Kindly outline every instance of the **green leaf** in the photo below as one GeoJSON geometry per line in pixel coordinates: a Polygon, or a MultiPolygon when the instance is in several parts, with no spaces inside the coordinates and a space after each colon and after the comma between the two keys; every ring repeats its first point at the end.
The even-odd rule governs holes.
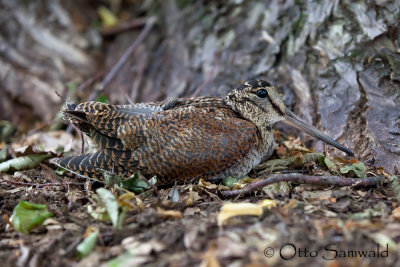
{"type": "Polygon", "coordinates": [[[129,209],[125,207],[125,208],[120,209],[120,212],[118,218],[117,225],[114,227],[119,230],[122,229],[122,225],[125,217],[128,210],[129,209]]]}
{"type": "Polygon", "coordinates": [[[347,215],[349,219],[358,220],[369,219],[372,217],[380,217],[384,215],[386,210],[378,208],[372,209],[374,208],[368,208],[363,210],[363,211],[347,215]]]}
{"type": "Polygon", "coordinates": [[[56,170],[55,169],[56,174],[60,175],[64,175],[64,174],[66,171],[67,170],[61,167],[59,165],[56,170]]]}
{"type": "Polygon", "coordinates": [[[85,238],[76,248],[76,249],[78,252],[78,257],[81,258],[85,257],[90,254],[94,247],[96,243],[97,238],[99,233],[99,231],[95,231],[85,238]]]}
{"type": "Polygon", "coordinates": [[[20,200],[18,205],[14,208],[13,213],[13,217],[12,221],[13,225],[16,230],[25,234],[28,234],[30,230],[36,226],[41,224],[44,220],[53,216],[53,213],[49,212],[46,205],[40,204],[35,204],[20,200]]]}
{"type": "Polygon", "coordinates": [[[119,175],[112,172],[101,169],[99,169],[103,175],[105,184],[110,185],[112,185],[120,183],[122,181],[122,177],[119,175]]]}
{"type": "Polygon", "coordinates": [[[112,223],[117,229],[118,224],[118,220],[119,210],[118,202],[113,193],[108,190],[104,188],[100,188],[96,190],[96,192],[100,197],[100,198],[106,209],[112,223]]]}
{"type": "Polygon", "coordinates": [[[9,122],[4,120],[0,120],[0,142],[6,142],[10,141],[11,138],[13,133],[15,132],[16,128],[9,122]]]}
{"type": "Polygon", "coordinates": [[[397,251],[398,249],[397,242],[395,241],[387,235],[383,233],[377,232],[379,233],[372,233],[368,235],[371,239],[372,239],[377,243],[378,243],[383,247],[384,247],[388,246],[389,250],[397,251]]]}
{"type": "Polygon", "coordinates": [[[88,213],[94,218],[102,221],[106,221],[110,220],[115,228],[119,230],[122,229],[122,224],[126,214],[126,210],[123,208],[121,208],[117,200],[113,194],[108,190],[104,188],[100,188],[95,191],[98,194],[92,195],[92,199],[98,204],[95,210],[92,205],[88,205],[88,213]]]}
{"type": "Polygon", "coordinates": [[[153,176],[149,181],[150,184],[155,185],[157,182],[157,177],[155,176],[153,176]]]}
{"type": "Polygon", "coordinates": [[[136,194],[140,194],[152,188],[144,181],[140,179],[139,180],[139,175],[140,174],[136,173],[134,175],[124,180],[120,183],[120,186],[123,188],[133,192],[136,194]]]}
{"type": "Polygon", "coordinates": [[[62,154],[64,151],[64,146],[60,145],[58,145],[55,150],[56,153],[58,154],[62,154]]]}
{"type": "Polygon", "coordinates": [[[117,257],[112,259],[108,261],[106,266],[111,267],[115,267],[128,266],[131,264],[132,260],[135,256],[135,255],[128,251],[125,252],[117,257]]]}
{"type": "Polygon", "coordinates": [[[67,81],[66,86],[68,90],[68,95],[71,96],[75,94],[77,89],[77,84],[75,82],[69,81],[71,82],[68,82],[67,81]]]}
{"type": "MultiPolygon", "coordinates": [[[[95,210],[92,205],[88,205],[88,212],[94,219],[102,221],[109,221],[110,219],[110,218],[105,207],[97,207],[95,210]]],[[[97,205],[102,205],[102,204],[98,196],[99,195],[93,195],[92,198],[99,204],[97,205]],[[97,198],[98,200],[98,201],[96,200],[97,198]]]]}
{"type": "Polygon", "coordinates": [[[225,178],[224,178],[222,182],[222,184],[230,188],[231,190],[233,187],[235,182],[236,184],[238,181],[239,180],[230,176],[225,178]]]}
{"type": "Polygon", "coordinates": [[[4,146],[0,151],[0,162],[2,162],[6,160],[7,159],[8,151],[8,146],[4,146]]]}
{"type": "Polygon", "coordinates": [[[97,98],[97,101],[100,102],[104,103],[108,103],[108,100],[106,96],[102,94],[99,94],[97,98]]]}
{"type": "Polygon", "coordinates": [[[118,23],[118,19],[113,13],[113,12],[106,7],[104,6],[99,6],[97,12],[98,10],[98,14],[103,24],[103,26],[113,26],[117,24],[118,23]]]}
{"type": "Polygon", "coordinates": [[[365,172],[365,167],[363,163],[361,162],[358,163],[350,165],[340,168],[340,172],[343,174],[345,174],[351,171],[354,172],[357,177],[363,178],[367,177],[366,173],[365,172]]]}
{"type": "Polygon", "coordinates": [[[51,155],[49,154],[35,154],[31,155],[25,156],[15,158],[4,162],[0,163],[0,172],[7,172],[13,170],[20,170],[32,168],[36,166],[39,163],[46,159],[51,157],[51,155]]]}
{"type": "Polygon", "coordinates": [[[324,157],[323,153],[317,152],[314,152],[312,153],[303,154],[302,157],[302,163],[304,164],[309,162],[314,161],[318,162],[319,160],[324,158],[324,157]]]}
{"type": "Polygon", "coordinates": [[[324,159],[324,163],[329,170],[333,170],[334,172],[335,168],[336,170],[335,165],[329,158],[325,157],[324,159]]]}
{"type": "MultiPolygon", "coordinates": [[[[59,112],[54,119],[52,124],[50,125],[49,130],[50,131],[52,131],[61,130],[64,124],[62,121],[63,121],[63,116],[64,116],[62,112],[59,112]]],[[[58,151],[57,153],[59,153],[58,151]]]]}

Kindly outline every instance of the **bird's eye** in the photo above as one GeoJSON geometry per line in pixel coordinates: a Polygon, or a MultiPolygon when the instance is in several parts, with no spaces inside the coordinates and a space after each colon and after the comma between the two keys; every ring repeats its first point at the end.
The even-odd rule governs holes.
{"type": "Polygon", "coordinates": [[[256,91],[256,93],[257,97],[261,98],[265,98],[269,95],[268,94],[267,90],[263,89],[260,89],[256,91]]]}

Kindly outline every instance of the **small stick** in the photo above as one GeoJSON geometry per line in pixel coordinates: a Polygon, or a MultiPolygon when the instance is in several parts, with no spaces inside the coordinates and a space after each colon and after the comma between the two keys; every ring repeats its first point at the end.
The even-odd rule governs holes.
{"type": "Polygon", "coordinates": [[[147,35],[150,31],[152,27],[155,22],[155,18],[153,17],[149,17],[151,18],[148,18],[146,23],[140,34],[135,40],[127,49],[103,80],[100,85],[98,89],[93,91],[91,95],[89,96],[88,101],[93,101],[96,97],[100,91],[102,91],[113,78],[123,65],[137,48],[147,35]]]}
{"type": "Polygon", "coordinates": [[[55,91],[55,94],[62,99],[63,102],[66,102],[66,98],[62,96],[59,92],[55,91]]]}
{"type": "Polygon", "coordinates": [[[258,189],[271,184],[281,182],[294,182],[302,184],[322,185],[327,186],[340,186],[338,187],[350,186],[354,188],[375,187],[382,183],[385,178],[384,176],[380,176],[363,178],[345,178],[337,176],[311,176],[305,175],[298,173],[291,173],[287,174],[275,174],[268,177],[260,181],[255,182],[242,189],[229,191],[222,191],[221,193],[223,197],[234,197],[240,195],[240,196],[248,194],[258,189]]]}
{"type": "Polygon", "coordinates": [[[129,104],[134,105],[135,104],[129,96],[126,90],[125,89],[124,87],[122,90],[124,95],[126,98],[129,104]]]}
{"type": "Polygon", "coordinates": [[[101,78],[105,75],[105,71],[101,71],[99,72],[93,76],[88,78],[88,79],[80,84],[76,91],[78,92],[83,90],[88,87],[101,78]]]}
{"type": "Polygon", "coordinates": [[[6,180],[1,180],[0,182],[13,184],[23,186],[27,186],[40,187],[38,188],[49,186],[61,186],[65,187],[67,184],[67,186],[72,185],[84,185],[84,183],[73,182],[67,183],[47,183],[39,184],[23,182],[19,182],[5,179],[6,180]]]}

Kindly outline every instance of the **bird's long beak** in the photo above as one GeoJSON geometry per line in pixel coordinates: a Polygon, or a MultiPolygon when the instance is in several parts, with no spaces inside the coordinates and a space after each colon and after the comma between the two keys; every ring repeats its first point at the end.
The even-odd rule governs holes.
{"type": "Polygon", "coordinates": [[[285,119],[283,122],[291,126],[301,130],[312,136],[325,142],[341,150],[350,156],[354,156],[353,152],[352,152],[347,148],[335,141],[334,139],[318,130],[318,129],[302,120],[302,119],[289,110],[287,108],[286,110],[285,119]]]}

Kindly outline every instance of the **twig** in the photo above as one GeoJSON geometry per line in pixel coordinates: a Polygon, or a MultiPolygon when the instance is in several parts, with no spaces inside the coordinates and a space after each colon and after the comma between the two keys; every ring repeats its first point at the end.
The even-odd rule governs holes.
{"type": "Polygon", "coordinates": [[[0,182],[13,184],[23,186],[31,186],[41,188],[41,187],[52,186],[63,186],[63,187],[71,185],[84,185],[84,183],[73,182],[67,183],[47,183],[39,184],[23,182],[19,182],[5,179],[6,180],[1,180],[0,182]]]}
{"type": "Polygon", "coordinates": [[[78,133],[81,131],[74,125],[75,124],[70,123],[65,131],[68,133],[71,133],[73,129],[78,133]]]}
{"type": "Polygon", "coordinates": [[[89,96],[88,101],[91,101],[95,99],[99,92],[103,90],[107,85],[114,77],[115,75],[120,69],[123,65],[137,48],[147,35],[150,31],[155,22],[155,18],[153,17],[149,17],[151,18],[148,18],[144,28],[142,30],[140,34],[135,40],[127,49],[103,80],[100,85],[98,89],[93,91],[91,95],[89,96]]]}
{"type": "Polygon", "coordinates": [[[101,30],[102,35],[107,36],[118,34],[120,33],[131,29],[137,27],[144,25],[148,19],[145,17],[141,18],[138,18],[127,21],[120,23],[117,25],[110,27],[105,28],[101,30]]]}
{"type": "Polygon", "coordinates": [[[298,173],[291,173],[289,174],[275,174],[268,177],[260,181],[250,184],[246,187],[242,189],[229,191],[222,191],[221,193],[223,197],[232,197],[245,195],[250,193],[258,189],[271,184],[281,182],[294,182],[302,184],[322,185],[327,186],[340,186],[338,187],[350,186],[354,188],[371,187],[375,187],[382,183],[385,178],[384,176],[380,176],[363,178],[345,178],[337,176],[311,176],[305,175],[298,173]]]}
{"type": "Polygon", "coordinates": [[[83,91],[86,88],[101,78],[105,75],[105,71],[104,70],[95,74],[94,76],[90,77],[85,81],[80,84],[76,91],[77,92],[83,91]]]}
{"type": "MultiPolygon", "coordinates": [[[[66,256],[68,256],[75,252],[76,254],[76,248],[82,240],[82,239],[80,236],[76,238],[73,242],[69,244],[67,248],[62,252],[60,254],[61,257],[66,256]]],[[[71,203],[70,201],[69,203],[71,203]]]]}
{"type": "Polygon", "coordinates": [[[66,102],[66,98],[62,96],[59,92],[55,91],[55,94],[62,99],[63,102],[66,102]]]}
{"type": "Polygon", "coordinates": [[[129,104],[134,105],[135,104],[130,97],[125,89],[126,88],[122,88],[123,94],[126,98],[129,104]]]}

